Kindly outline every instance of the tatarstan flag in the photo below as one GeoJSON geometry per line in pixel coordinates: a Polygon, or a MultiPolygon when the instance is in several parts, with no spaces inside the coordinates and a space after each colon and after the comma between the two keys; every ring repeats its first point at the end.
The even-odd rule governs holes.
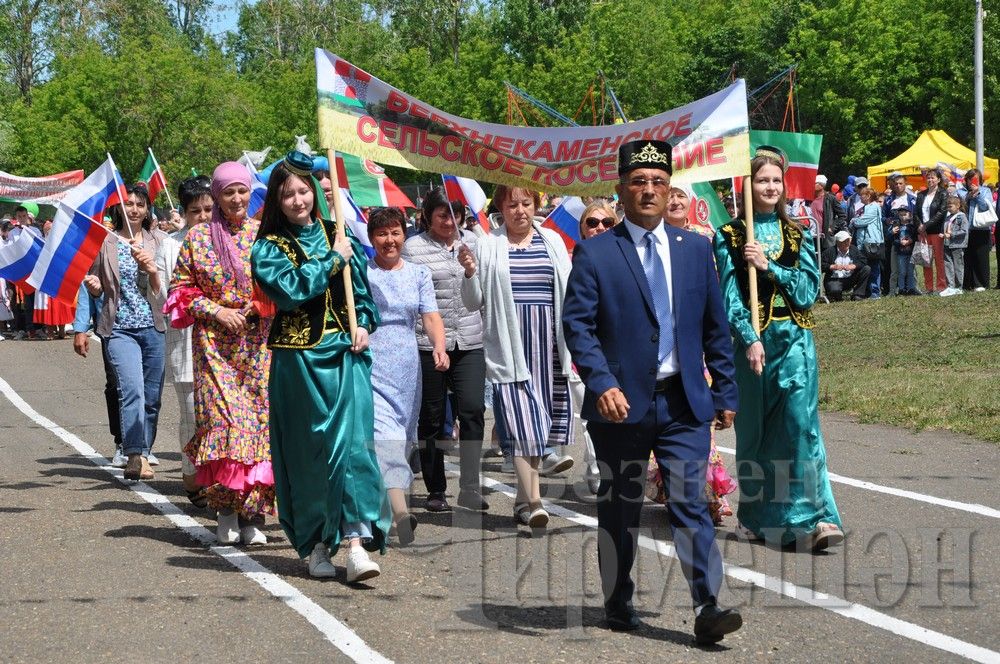
{"type": "Polygon", "coordinates": [[[731,218],[726,208],[712,185],[708,182],[699,182],[683,187],[690,197],[690,204],[687,217],[692,225],[706,229],[709,233],[730,222],[731,218]]]}
{"type": "Polygon", "coordinates": [[[148,154],[139,177],[146,185],[149,195],[151,201],[155,201],[158,193],[166,188],[165,178],[160,170],[151,150],[149,150],[148,154]]]}
{"type": "Polygon", "coordinates": [[[788,160],[788,169],[785,176],[786,198],[812,200],[815,195],[815,179],[817,175],[823,135],[759,130],[750,130],[751,154],[761,145],[771,145],[784,151],[788,160]]]}
{"type": "MultiPolygon", "coordinates": [[[[815,179],[817,175],[823,135],[763,130],[750,130],[751,156],[760,145],[768,145],[781,149],[786,154],[788,161],[788,168],[785,178],[786,197],[788,200],[797,199],[812,200],[815,195],[815,179]]],[[[735,190],[738,195],[742,190],[742,178],[734,178],[735,190]]]]}
{"type": "Polygon", "coordinates": [[[416,207],[404,192],[387,176],[382,168],[373,162],[350,154],[337,153],[337,167],[340,186],[349,188],[353,201],[360,207],[391,207],[412,208],[416,207]]]}

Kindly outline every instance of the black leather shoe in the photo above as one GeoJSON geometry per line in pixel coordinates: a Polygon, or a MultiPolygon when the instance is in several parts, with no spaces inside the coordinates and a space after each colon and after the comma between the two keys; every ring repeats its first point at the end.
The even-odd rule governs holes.
{"type": "Polygon", "coordinates": [[[722,640],[725,635],[736,631],[742,626],[743,622],[741,615],[736,608],[722,610],[715,604],[709,604],[704,607],[696,618],[694,626],[695,642],[699,645],[707,645],[716,643],[722,640]]]}
{"type": "Polygon", "coordinates": [[[480,492],[473,489],[464,489],[460,491],[457,502],[460,507],[470,510],[477,511],[487,511],[489,508],[489,503],[483,497],[480,492]]]}
{"type": "Polygon", "coordinates": [[[611,613],[606,613],[606,622],[609,629],[613,631],[633,631],[637,629],[642,625],[634,610],[626,609],[627,610],[611,613]]]}
{"type": "Polygon", "coordinates": [[[426,510],[430,512],[443,512],[450,511],[451,508],[446,499],[444,494],[440,493],[433,493],[429,494],[425,504],[426,510]]]}

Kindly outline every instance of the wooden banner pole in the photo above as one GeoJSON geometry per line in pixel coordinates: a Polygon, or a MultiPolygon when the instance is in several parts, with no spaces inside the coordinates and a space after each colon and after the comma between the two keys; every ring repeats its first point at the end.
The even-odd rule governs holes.
{"type": "MultiPolygon", "coordinates": [[[[328,149],[327,153],[328,157],[332,194],[333,209],[336,226],[336,237],[338,241],[346,238],[346,226],[341,199],[339,178],[334,149],[328,149]]],[[[344,280],[346,304],[348,313],[350,335],[353,343],[355,333],[358,325],[354,298],[351,265],[349,260],[342,270],[344,280]]]]}

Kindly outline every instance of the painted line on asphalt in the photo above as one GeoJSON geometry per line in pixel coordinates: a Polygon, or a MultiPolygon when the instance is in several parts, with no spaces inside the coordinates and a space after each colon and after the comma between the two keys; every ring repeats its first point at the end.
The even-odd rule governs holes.
{"type": "MultiPolygon", "coordinates": [[[[1000,510],[995,509],[984,505],[957,501],[882,485],[829,472],[829,477],[832,482],[844,484],[871,491],[904,498],[916,501],[994,518],[1000,520],[1000,510]]],[[[717,446],[718,451],[735,456],[735,449],[726,447],[717,446]]]]}
{"type": "MultiPolygon", "coordinates": [[[[724,563],[724,573],[730,577],[837,614],[976,662],[995,664],[1000,663],[1000,653],[955,638],[896,618],[870,608],[836,596],[816,591],[740,566],[724,563]]],[[[585,527],[597,529],[597,519],[548,502],[543,500],[546,510],[552,515],[558,516],[585,527]]],[[[675,548],[667,543],[640,534],[638,545],[666,557],[677,558],[675,548]]],[[[514,488],[484,475],[483,480],[484,486],[513,498],[516,493],[514,488]]]]}
{"type": "Polygon", "coordinates": [[[122,469],[112,467],[109,460],[80,438],[40,414],[17,393],[4,379],[0,377],[0,391],[23,414],[73,448],[76,452],[107,472],[163,514],[174,526],[205,546],[213,553],[226,561],[259,586],[307,620],[334,646],[355,662],[370,664],[392,664],[390,660],[368,646],[361,637],[300,591],[242,551],[231,546],[217,545],[215,535],[157,491],[144,482],[131,483],[124,480],[122,469]]]}

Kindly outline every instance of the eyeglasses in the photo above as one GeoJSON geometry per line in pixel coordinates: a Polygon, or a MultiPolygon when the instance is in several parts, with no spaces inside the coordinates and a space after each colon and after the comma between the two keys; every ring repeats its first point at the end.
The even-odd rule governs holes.
{"type": "Polygon", "coordinates": [[[606,229],[611,229],[614,225],[614,218],[599,218],[589,217],[584,220],[584,222],[589,229],[596,229],[600,224],[606,229]]]}
{"type": "Polygon", "coordinates": [[[669,185],[668,179],[660,178],[647,179],[636,177],[628,180],[628,186],[635,190],[644,190],[648,184],[652,184],[655,190],[665,190],[669,185]]]}

